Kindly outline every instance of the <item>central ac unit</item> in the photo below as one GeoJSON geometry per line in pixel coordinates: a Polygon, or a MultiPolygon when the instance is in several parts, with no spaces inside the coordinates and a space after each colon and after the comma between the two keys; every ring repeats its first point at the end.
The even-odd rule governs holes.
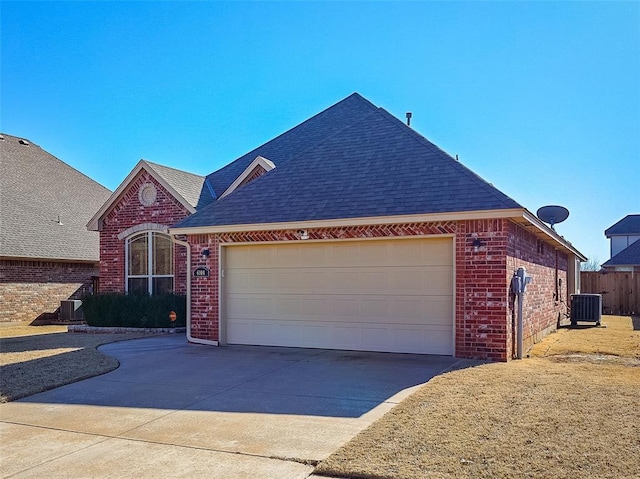
{"type": "Polygon", "coordinates": [[[62,300],[60,307],[60,312],[59,316],[61,321],[76,321],[83,320],[83,313],[81,309],[82,301],[80,300],[62,300]]]}
{"type": "Polygon", "coordinates": [[[588,321],[595,322],[598,327],[600,325],[602,313],[602,294],[575,294],[571,296],[571,324],[576,325],[578,321],[588,321]]]}

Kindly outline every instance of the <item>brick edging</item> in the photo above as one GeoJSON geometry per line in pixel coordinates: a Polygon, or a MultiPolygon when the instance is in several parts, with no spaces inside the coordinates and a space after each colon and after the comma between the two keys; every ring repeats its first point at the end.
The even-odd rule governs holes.
{"type": "Polygon", "coordinates": [[[186,327],[174,328],[144,328],[122,327],[97,327],[82,325],[68,325],[68,332],[79,333],[143,333],[166,334],[173,334],[186,333],[186,327]]]}

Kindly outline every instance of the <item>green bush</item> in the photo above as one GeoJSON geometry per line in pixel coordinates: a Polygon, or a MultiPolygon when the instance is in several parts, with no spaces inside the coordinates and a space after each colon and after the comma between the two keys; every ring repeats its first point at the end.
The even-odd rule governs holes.
{"type": "Polygon", "coordinates": [[[186,323],[186,297],[182,295],[171,294],[161,295],[130,295],[115,293],[107,293],[82,297],[82,308],[86,322],[91,326],[110,327],[128,327],[151,328],[184,327],[186,323]],[[168,315],[171,311],[175,312],[177,317],[176,321],[171,322],[168,315]]]}

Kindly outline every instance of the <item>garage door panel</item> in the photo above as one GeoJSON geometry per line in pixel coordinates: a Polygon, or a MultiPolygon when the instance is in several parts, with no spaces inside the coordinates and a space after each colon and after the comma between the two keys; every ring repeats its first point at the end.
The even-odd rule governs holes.
{"type": "Polygon", "coordinates": [[[233,344],[255,344],[402,352],[453,354],[453,249],[451,238],[363,241],[237,246],[226,247],[225,298],[224,304],[226,341],[233,344]]]}
{"type": "Polygon", "coordinates": [[[440,266],[421,269],[417,267],[402,268],[397,266],[386,269],[378,268],[325,268],[321,271],[283,268],[273,270],[255,269],[235,269],[226,271],[227,288],[236,293],[253,292],[285,294],[312,293],[322,291],[333,294],[384,294],[390,291],[402,291],[407,295],[424,295],[426,291],[435,294],[451,294],[452,274],[451,267],[440,266]]]}

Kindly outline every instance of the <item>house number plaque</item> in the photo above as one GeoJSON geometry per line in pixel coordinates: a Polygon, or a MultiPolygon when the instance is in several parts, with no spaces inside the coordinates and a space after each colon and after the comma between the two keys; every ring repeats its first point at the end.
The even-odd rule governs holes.
{"type": "Polygon", "coordinates": [[[196,277],[209,277],[209,269],[205,267],[199,267],[195,269],[193,274],[195,278],[196,277]]]}

